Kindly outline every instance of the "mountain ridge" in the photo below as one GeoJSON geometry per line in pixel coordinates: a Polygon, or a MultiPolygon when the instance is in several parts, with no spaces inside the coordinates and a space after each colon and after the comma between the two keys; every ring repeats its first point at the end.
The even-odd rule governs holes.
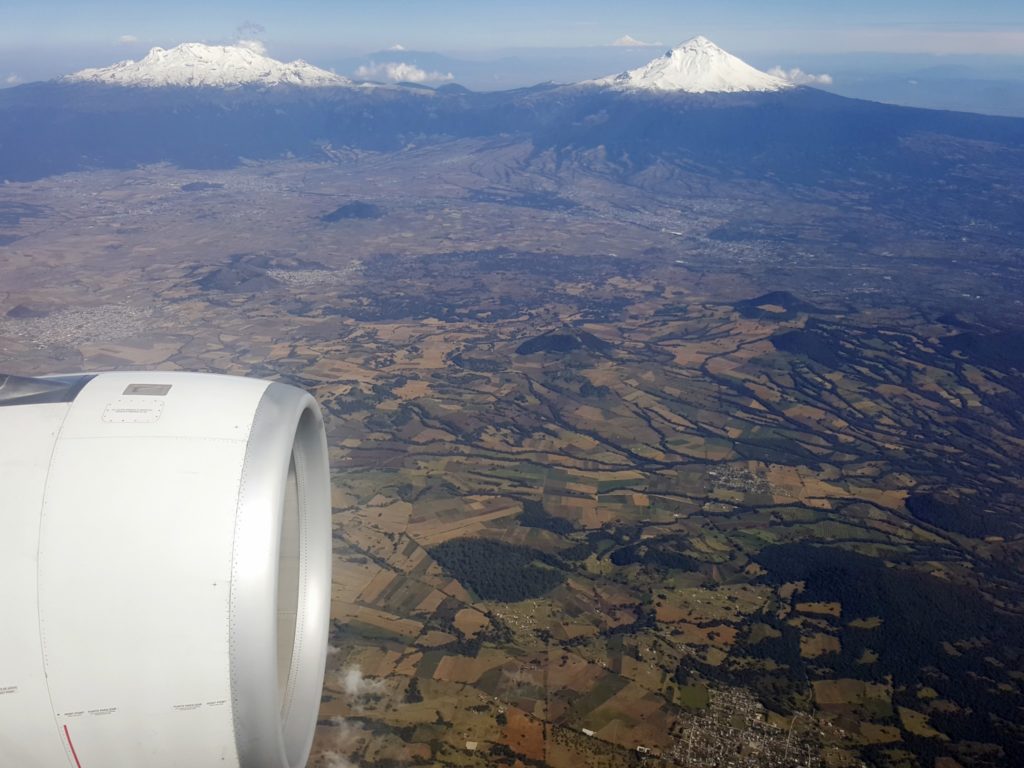
{"type": "Polygon", "coordinates": [[[317,67],[302,60],[284,62],[268,57],[260,44],[210,45],[199,43],[183,43],[170,49],[155,47],[140,61],[128,59],[106,67],[84,69],[59,79],[63,82],[145,87],[204,87],[229,88],[247,85],[261,85],[267,87],[282,85],[319,88],[326,87],[354,87],[354,83],[347,78],[317,67]]]}
{"type": "MultiPolygon", "coordinates": [[[[228,87],[127,87],[101,82],[62,81],[27,84],[0,91],[0,182],[31,180],[79,170],[131,168],[165,162],[184,168],[232,168],[244,163],[294,158],[332,163],[339,149],[385,153],[466,141],[478,142],[481,147],[521,145],[526,163],[546,164],[552,172],[589,173],[665,189],[694,174],[715,179],[757,181],[802,191],[814,187],[841,190],[903,210],[914,200],[936,197],[935,215],[997,220],[1007,233],[1023,232],[1024,215],[1016,196],[994,195],[984,185],[1001,184],[1013,189],[1024,169],[1024,120],[910,108],[846,98],[814,88],[792,87],[777,91],[705,92],[638,90],[550,84],[502,92],[473,92],[460,88],[413,89],[397,85],[365,87],[267,87],[261,83],[228,87]],[[954,198],[935,191],[952,182],[978,193],[954,198]]],[[[743,231],[722,235],[743,240],[743,231]]]]}
{"type": "Polygon", "coordinates": [[[758,70],[716,45],[706,37],[697,36],[669,50],[663,55],[640,67],[618,74],[586,82],[591,85],[622,90],[636,90],[699,93],[773,92],[793,88],[794,84],[784,79],[758,70]]]}

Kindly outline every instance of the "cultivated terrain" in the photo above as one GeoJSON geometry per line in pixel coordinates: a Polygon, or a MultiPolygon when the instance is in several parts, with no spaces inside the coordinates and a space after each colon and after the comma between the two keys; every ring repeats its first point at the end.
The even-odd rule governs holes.
{"type": "MultiPolygon", "coordinates": [[[[444,765],[918,766],[925,768],[1015,765],[1024,753],[1024,485],[1023,140],[1018,122],[897,110],[801,90],[674,100],[584,87],[488,98],[455,93],[357,92],[366,121],[415,104],[420,124],[459,125],[458,113],[481,117],[470,131],[368,133],[354,122],[340,129],[364,140],[300,143],[290,157],[255,130],[249,145],[267,151],[206,162],[218,145],[152,142],[125,163],[68,155],[47,171],[44,152],[3,161],[26,172],[0,187],[0,369],[24,374],[153,367],[264,376],[308,387],[325,409],[334,471],[335,573],[330,659],[312,766],[444,765]],[[485,128],[504,114],[508,130],[485,128]]],[[[274,109],[294,118],[297,101],[219,92],[240,111],[177,113],[182,120],[239,120],[274,109]]],[[[160,115],[186,96],[134,96],[160,115]]],[[[115,122],[130,96],[104,91],[117,106],[96,120],[115,122]]],[[[8,102],[0,126],[17,124],[8,102]]]]}

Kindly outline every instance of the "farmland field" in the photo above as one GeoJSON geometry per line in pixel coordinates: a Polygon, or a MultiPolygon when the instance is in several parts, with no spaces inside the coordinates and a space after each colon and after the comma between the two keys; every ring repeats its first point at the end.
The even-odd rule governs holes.
{"type": "Polygon", "coordinates": [[[894,766],[1007,765],[1024,750],[1021,572],[1024,435],[1020,247],[911,212],[913,234],[882,214],[800,199],[726,179],[665,191],[619,188],[597,173],[566,182],[527,165],[521,149],[461,144],[383,156],[365,153],[331,165],[290,161],[199,173],[166,168],[87,172],[0,187],[0,205],[37,206],[39,214],[10,225],[0,275],[0,360],[23,374],[143,367],[216,371],[289,381],[314,391],[327,419],[333,469],[335,572],[328,674],[312,767],[348,759],[360,765],[632,765],[643,755],[655,764],[723,765],[722,744],[742,744],[735,765],[894,766]],[[556,193],[574,204],[550,209],[503,204],[493,191],[556,193]],[[794,238],[728,238],[735,222],[772,222],[794,238]],[[324,214],[358,201],[377,206],[379,217],[324,219],[324,214]]]}

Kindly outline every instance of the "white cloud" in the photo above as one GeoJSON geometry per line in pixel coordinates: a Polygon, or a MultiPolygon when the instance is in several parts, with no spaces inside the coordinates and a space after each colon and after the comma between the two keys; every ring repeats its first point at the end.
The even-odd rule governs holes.
{"type": "Polygon", "coordinates": [[[266,28],[261,24],[246,20],[237,26],[235,32],[235,45],[242,48],[245,48],[257,54],[262,55],[266,55],[266,45],[262,41],[266,28]]]}
{"type": "Polygon", "coordinates": [[[411,64],[399,62],[388,62],[388,63],[364,65],[356,69],[355,76],[360,79],[373,80],[385,80],[395,82],[426,83],[431,82],[444,82],[455,79],[452,73],[429,72],[411,64]]]}
{"type": "Polygon", "coordinates": [[[768,74],[788,81],[796,85],[830,85],[834,82],[832,76],[828,74],[813,74],[807,73],[799,68],[792,68],[787,70],[778,65],[768,70],[768,74]]]}
{"type": "Polygon", "coordinates": [[[4,78],[4,83],[8,85],[16,85],[23,81],[21,79],[17,74],[13,73],[4,78]]]}
{"type": "Polygon", "coordinates": [[[387,49],[390,51],[395,51],[397,52],[406,50],[406,46],[397,43],[387,49]]]}
{"type": "Polygon", "coordinates": [[[129,34],[119,36],[118,42],[123,45],[133,45],[139,42],[139,38],[137,36],[129,34]]]}
{"type": "Polygon", "coordinates": [[[249,50],[260,55],[265,55],[267,50],[265,44],[261,41],[253,39],[239,39],[236,44],[238,46],[249,50]]]}
{"type": "Polygon", "coordinates": [[[663,44],[659,42],[645,42],[637,39],[629,35],[626,35],[613,41],[610,45],[616,47],[661,47],[663,44]]]}
{"type": "Polygon", "coordinates": [[[367,679],[358,666],[350,666],[340,675],[342,687],[346,694],[353,698],[357,698],[380,692],[384,687],[384,681],[367,679]]]}
{"type": "Polygon", "coordinates": [[[329,721],[331,726],[336,729],[330,742],[331,748],[323,752],[323,757],[326,762],[326,768],[357,768],[356,764],[344,756],[348,753],[361,747],[361,733],[341,717],[334,717],[329,721]]]}

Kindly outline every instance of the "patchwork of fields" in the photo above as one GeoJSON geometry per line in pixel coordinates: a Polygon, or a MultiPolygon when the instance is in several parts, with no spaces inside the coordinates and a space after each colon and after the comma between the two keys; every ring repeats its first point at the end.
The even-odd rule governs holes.
{"type": "Polygon", "coordinates": [[[335,566],[330,659],[312,766],[371,765],[669,765],[999,765],[1024,748],[1024,664],[1020,655],[1024,404],[1020,329],[1012,325],[1016,285],[980,268],[942,266],[952,247],[942,231],[923,230],[908,244],[861,212],[841,221],[864,237],[825,254],[813,244],[837,227],[836,210],[721,180],[695,194],[642,192],[642,210],[598,174],[561,185],[524,165],[514,149],[461,147],[352,158],[336,166],[292,162],[201,174],[167,169],[85,173],[0,188],[0,205],[22,205],[0,275],[0,360],[26,374],[139,367],[211,370],[286,380],[313,390],[327,417],[334,476],[335,566]],[[793,238],[729,238],[725,224],[743,217],[784,223],[802,218],[793,238]],[[502,202],[518,188],[572,198],[573,206],[539,207],[502,202]],[[379,217],[322,218],[353,199],[373,202],[379,217]]]}

